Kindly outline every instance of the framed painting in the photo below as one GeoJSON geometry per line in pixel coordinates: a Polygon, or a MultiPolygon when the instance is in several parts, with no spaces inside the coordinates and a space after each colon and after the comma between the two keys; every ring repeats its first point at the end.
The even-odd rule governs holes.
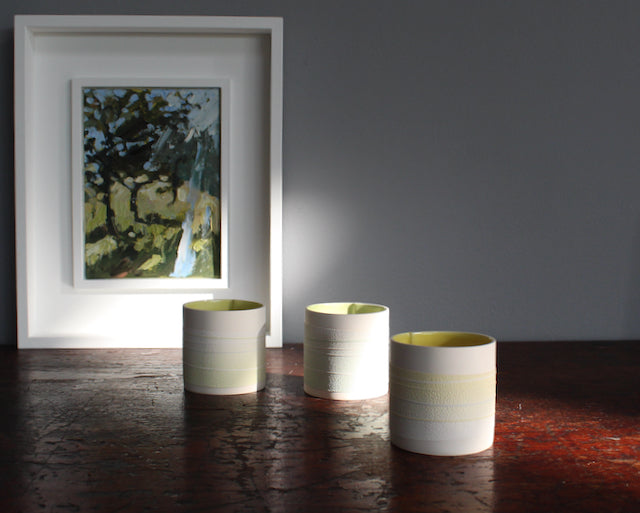
{"type": "Polygon", "coordinates": [[[180,81],[107,79],[73,79],[72,84],[72,147],[74,246],[74,283],[76,287],[122,289],[211,289],[227,287],[227,207],[229,195],[228,143],[229,123],[229,83],[225,79],[180,81]]]}
{"type": "Polygon", "coordinates": [[[196,16],[71,16],[28,15],[15,17],[15,165],[18,340],[19,349],[42,348],[182,347],[182,305],[187,302],[213,298],[251,300],[265,304],[267,312],[267,347],[282,346],[282,19],[196,16]]]}

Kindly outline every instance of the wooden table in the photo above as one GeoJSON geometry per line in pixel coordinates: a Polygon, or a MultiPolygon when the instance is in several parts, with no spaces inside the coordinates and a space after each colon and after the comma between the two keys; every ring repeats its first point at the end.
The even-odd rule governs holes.
{"type": "Polygon", "coordinates": [[[75,512],[208,511],[259,512],[268,511],[339,512],[375,511],[430,512],[640,512],[640,342],[559,343],[498,343],[498,392],[495,446],[483,453],[462,457],[432,457],[405,452],[389,444],[387,396],[367,401],[341,402],[312,398],[303,393],[302,346],[293,345],[267,350],[267,389],[256,394],[222,397],[203,396],[183,392],[180,350],[0,350],[0,512],[75,512]]]}

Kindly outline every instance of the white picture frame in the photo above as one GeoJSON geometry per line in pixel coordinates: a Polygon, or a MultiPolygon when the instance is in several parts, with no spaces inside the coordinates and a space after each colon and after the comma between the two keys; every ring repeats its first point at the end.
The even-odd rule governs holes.
{"type": "Polygon", "coordinates": [[[267,308],[267,347],[282,346],[282,59],[283,27],[281,18],[132,16],[54,16],[27,15],[15,17],[15,167],[18,336],[18,348],[182,347],[182,305],[188,301],[210,298],[236,298],[262,302],[267,308]],[[228,243],[228,283],[226,288],[171,287],[123,289],[109,286],[75,287],[73,273],[73,224],[78,216],[73,207],[71,80],[88,77],[106,79],[130,77],[149,83],[155,80],[186,81],[228,79],[230,92],[228,243]]]}
{"type": "Polygon", "coordinates": [[[230,83],[225,79],[159,79],[109,78],[75,78],[71,80],[72,94],[72,137],[71,146],[72,156],[73,260],[74,287],[107,291],[183,290],[212,290],[228,288],[228,202],[230,194],[229,175],[230,83]],[[85,271],[85,217],[84,182],[83,115],[83,91],[87,87],[116,88],[191,89],[214,88],[220,91],[220,180],[221,188],[219,217],[221,245],[220,252],[220,278],[183,278],[179,277],[143,278],[87,279],[85,271]]]}

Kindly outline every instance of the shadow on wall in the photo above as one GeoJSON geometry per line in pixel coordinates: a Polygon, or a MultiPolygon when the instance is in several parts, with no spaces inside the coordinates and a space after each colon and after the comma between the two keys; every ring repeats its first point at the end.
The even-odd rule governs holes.
{"type": "Polygon", "coordinates": [[[631,247],[631,253],[629,263],[629,279],[626,286],[628,286],[626,302],[626,310],[624,313],[624,331],[629,334],[640,333],[640,219],[636,223],[636,227],[631,247]]]}
{"type": "Polygon", "coordinates": [[[8,114],[1,117],[0,126],[0,168],[5,171],[0,174],[0,241],[0,264],[4,272],[0,278],[0,288],[3,292],[0,302],[0,345],[17,346],[16,324],[15,265],[16,261],[15,248],[14,214],[15,210],[14,196],[13,123],[13,89],[12,85],[13,69],[13,30],[8,30],[0,31],[0,62],[4,71],[5,80],[0,81],[0,111],[8,114]]]}

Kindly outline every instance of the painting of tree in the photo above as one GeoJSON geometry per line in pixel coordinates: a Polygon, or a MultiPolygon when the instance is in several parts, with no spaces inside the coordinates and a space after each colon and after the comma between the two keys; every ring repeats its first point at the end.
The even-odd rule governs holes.
{"type": "Polygon", "coordinates": [[[165,278],[219,278],[221,263],[221,224],[220,220],[221,180],[221,89],[217,87],[180,88],[160,87],[92,87],[82,87],[83,186],[84,202],[84,271],[86,279],[165,278]]]}

